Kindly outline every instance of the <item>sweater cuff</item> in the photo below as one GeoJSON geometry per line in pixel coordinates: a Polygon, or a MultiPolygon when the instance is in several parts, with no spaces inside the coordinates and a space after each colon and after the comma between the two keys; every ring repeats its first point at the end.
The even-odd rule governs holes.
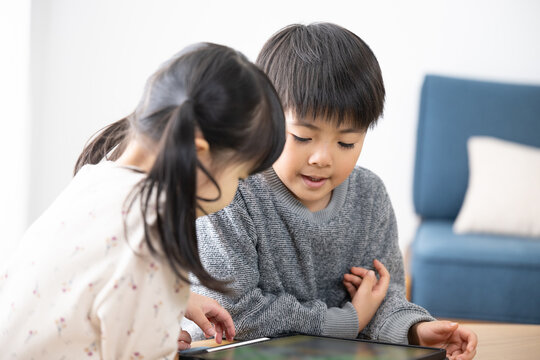
{"type": "Polygon", "coordinates": [[[402,310],[394,313],[386,320],[380,329],[377,340],[379,341],[402,344],[408,344],[408,330],[415,324],[422,321],[434,321],[436,319],[428,315],[412,310],[402,310]]]}
{"type": "Polygon", "coordinates": [[[321,335],[327,336],[347,338],[356,338],[359,332],[358,317],[354,306],[348,301],[342,308],[334,307],[327,309],[325,320],[323,327],[323,334],[321,335]]]}

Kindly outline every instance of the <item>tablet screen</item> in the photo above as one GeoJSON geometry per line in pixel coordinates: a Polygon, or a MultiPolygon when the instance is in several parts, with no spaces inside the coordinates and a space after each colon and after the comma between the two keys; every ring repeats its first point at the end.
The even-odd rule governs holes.
{"type": "Polygon", "coordinates": [[[422,348],[370,342],[300,335],[296,335],[270,340],[249,345],[197,355],[198,358],[207,359],[220,359],[227,360],[245,359],[255,360],[259,359],[272,360],[290,359],[307,360],[324,360],[328,359],[341,360],[376,360],[389,359],[398,360],[421,359],[445,359],[445,351],[438,349],[422,348]]]}

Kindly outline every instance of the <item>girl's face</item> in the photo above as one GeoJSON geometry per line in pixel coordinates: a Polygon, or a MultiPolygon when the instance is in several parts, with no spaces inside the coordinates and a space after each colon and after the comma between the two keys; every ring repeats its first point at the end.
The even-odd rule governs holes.
{"type": "MultiPolygon", "coordinates": [[[[216,201],[206,201],[198,199],[197,203],[204,209],[204,213],[200,208],[196,208],[196,216],[198,217],[218,211],[229,205],[233,199],[238,187],[239,179],[243,179],[247,177],[251,168],[247,163],[239,164],[233,164],[214,172],[210,171],[211,165],[202,163],[212,175],[221,189],[221,195],[216,201]]],[[[219,192],[215,185],[207,176],[204,172],[198,169],[197,176],[197,197],[211,200],[215,199],[219,196],[219,192]]]]}

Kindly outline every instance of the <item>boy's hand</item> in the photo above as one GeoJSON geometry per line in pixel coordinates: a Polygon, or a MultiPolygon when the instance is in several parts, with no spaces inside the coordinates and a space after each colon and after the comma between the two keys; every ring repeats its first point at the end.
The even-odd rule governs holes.
{"type": "Polygon", "coordinates": [[[351,303],[355,308],[357,313],[359,324],[359,330],[363,329],[369,322],[382,302],[387,292],[390,280],[390,275],[388,271],[380,261],[374,260],[373,264],[379,275],[378,280],[374,271],[359,267],[352,267],[350,274],[344,274],[343,283],[352,298],[351,303]]]}
{"type": "Polygon", "coordinates": [[[429,322],[421,322],[412,326],[409,331],[409,343],[424,346],[441,348],[445,348],[447,352],[447,357],[451,360],[468,360],[473,359],[476,353],[476,348],[478,340],[476,334],[470,330],[456,323],[448,321],[433,321],[429,322]]]}
{"type": "MultiPolygon", "coordinates": [[[[185,317],[191,320],[201,328],[206,337],[210,337],[215,336],[216,343],[221,344],[224,331],[227,340],[232,341],[235,334],[235,329],[233,321],[229,313],[215,300],[208,297],[191,292],[185,312],[185,317]]],[[[182,331],[178,339],[178,345],[180,350],[180,342],[186,342],[187,338],[183,333],[186,331],[182,331]]],[[[191,340],[190,336],[188,346],[181,349],[187,349],[191,340]]]]}

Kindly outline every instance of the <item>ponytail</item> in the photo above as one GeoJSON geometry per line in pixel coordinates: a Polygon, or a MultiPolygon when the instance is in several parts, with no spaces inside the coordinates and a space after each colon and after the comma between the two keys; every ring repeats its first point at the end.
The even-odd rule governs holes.
{"type": "Polygon", "coordinates": [[[113,123],[98,131],[95,136],[90,142],[86,144],[76,163],[74,170],[74,174],[75,176],[81,167],[87,164],[98,164],[102,159],[108,155],[110,151],[114,149],[113,153],[109,156],[111,160],[116,160],[121,155],[125,148],[125,139],[129,129],[129,123],[126,117],[113,123]]]}
{"type": "MultiPolygon", "coordinates": [[[[194,140],[197,120],[193,100],[186,100],[180,106],[173,109],[161,141],[159,153],[154,164],[140,190],[144,223],[145,238],[151,252],[155,255],[157,251],[149,236],[150,232],[149,225],[146,220],[150,204],[157,204],[157,216],[156,225],[161,241],[162,248],[167,250],[163,252],[174,273],[181,279],[189,283],[189,279],[183,274],[183,270],[188,269],[197,277],[204,286],[225,292],[224,282],[216,280],[207,273],[202,265],[199,257],[195,223],[196,217],[196,171],[199,166],[205,174],[209,174],[198,161],[194,140]]],[[[211,180],[217,185],[214,179],[210,176],[211,180]]]]}
{"type": "Polygon", "coordinates": [[[115,161],[124,149],[128,130],[136,136],[148,140],[155,152],[156,158],[146,177],[135,187],[126,200],[124,214],[128,214],[134,203],[141,212],[143,222],[145,242],[151,254],[166,260],[177,277],[189,284],[188,271],[196,276],[201,284],[216,291],[227,293],[227,282],[216,279],[206,272],[199,256],[196,232],[196,213],[200,201],[210,202],[219,200],[222,196],[220,187],[211,174],[198,160],[195,144],[195,134],[199,131],[210,146],[210,156],[216,163],[215,171],[234,163],[251,164],[251,172],[259,171],[271,165],[278,157],[285,143],[285,122],[282,108],[278,97],[266,75],[241,54],[229,48],[214,44],[200,43],[186,49],[168,61],[148,80],[142,99],[132,115],[118,122],[105,129],[86,147],[77,164],[75,172],[85,163],[98,163],[105,155],[115,161]],[[215,186],[219,194],[215,199],[197,197],[197,176],[203,176],[215,186]]]}

